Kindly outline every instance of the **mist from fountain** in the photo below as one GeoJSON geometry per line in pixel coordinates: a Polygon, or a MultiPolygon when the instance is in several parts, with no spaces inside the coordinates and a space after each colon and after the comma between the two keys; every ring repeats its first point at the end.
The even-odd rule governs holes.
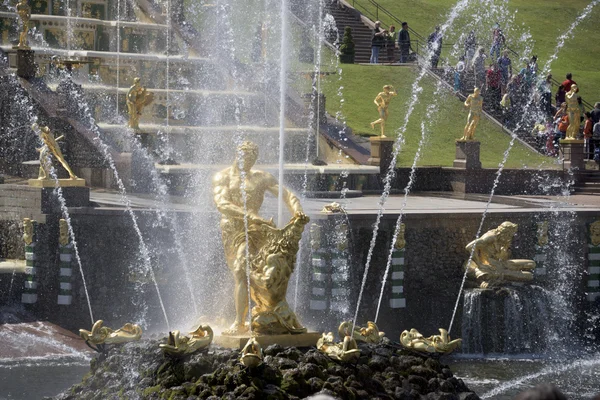
{"type": "Polygon", "coordinates": [[[115,122],[117,123],[121,122],[119,111],[119,100],[120,78],[120,61],[121,45],[120,24],[121,0],[117,0],[116,25],[116,53],[117,55],[116,60],[117,64],[116,71],[116,77],[115,110],[116,108],[115,117],[115,122]]]}
{"type": "MultiPolygon", "coordinates": [[[[127,196],[127,192],[124,184],[118,173],[114,160],[110,152],[108,145],[102,140],[102,136],[97,126],[85,99],[81,95],[78,91],[73,91],[71,94],[76,103],[83,114],[89,125],[89,129],[95,134],[95,139],[102,152],[105,159],[108,163],[118,187],[121,197],[121,201],[125,207],[127,213],[130,217],[134,230],[139,241],[140,251],[140,255],[143,267],[140,275],[149,274],[156,291],[168,331],[170,330],[169,321],[157,281],[153,269],[151,265],[150,254],[138,224],[137,217],[133,211],[130,200],[127,196]]],[[[146,326],[146,317],[148,306],[142,300],[141,311],[136,323],[142,326],[146,326]]]]}

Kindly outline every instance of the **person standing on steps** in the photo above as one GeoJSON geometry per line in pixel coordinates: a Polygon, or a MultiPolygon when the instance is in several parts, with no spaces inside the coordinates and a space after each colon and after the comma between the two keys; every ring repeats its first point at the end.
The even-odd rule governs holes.
{"type": "Polygon", "coordinates": [[[372,44],[370,62],[372,64],[377,64],[378,62],[380,48],[383,47],[387,33],[388,32],[380,28],[381,22],[376,20],[372,40],[372,44]]]}
{"type": "Polygon", "coordinates": [[[442,37],[439,26],[436,26],[435,31],[429,35],[428,40],[428,56],[431,56],[431,68],[437,68],[441,53],[442,49],[442,37]]]}
{"type": "Polygon", "coordinates": [[[400,63],[405,63],[409,61],[409,54],[412,49],[410,39],[410,35],[408,29],[408,25],[407,21],[402,23],[402,28],[399,33],[398,38],[398,46],[400,50],[400,63]]]}

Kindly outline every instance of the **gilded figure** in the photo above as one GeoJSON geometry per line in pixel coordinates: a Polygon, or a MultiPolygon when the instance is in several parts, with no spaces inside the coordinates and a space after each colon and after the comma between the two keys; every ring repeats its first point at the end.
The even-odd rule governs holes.
{"type": "Polygon", "coordinates": [[[480,93],[480,89],[475,87],[473,93],[468,96],[464,103],[464,107],[469,108],[469,112],[466,127],[465,125],[463,137],[460,138],[459,141],[473,141],[475,132],[481,116],[483,103],[483,99],[480,93]]]}
{"type": "Polygon", "coordinates": [[[193,331],[189,332],[189,336],[183,335],[177,330],[169,332],[168,340],[166,344],[160,344],[159,347],[166,353],[176,356],[180,356],[194,353],[209,346],[213,340],[214,334],[212,328],[208,325],[201,325],[193,331]]]}
{"type": "Polygon", "coordinates": [[[133,79],[133,84],[127,92],[126,102],[129,115],[128,127],[138,131],[139,127],[139,122],[143,109],[152,102],[154,97],[153,93],[148,92],[146,88],[141,86],[141,81],[139,77],[133,79]]]}
{"type": "Polygon", "coordinates": [[[241,351],[242,354],[240,358],[240,362],[247,367],[253,368],[259,365],[263,362],[263,352],[262,348],[260,344],[255,337],[251,337],[241,351]]]}
{"type": "Polygon", "coordinates": [[[379,93],[374,100],[374,104],[376,105],[379,114],[379,118],[371,123],[371,128],[375,130],[375,125],[380,124],[381,137],[385,137],[385,127],[389,114],[388,110],[392,97],[398,96],[396,92],[392,85],[385,85],[382,92],[379,93]]]}
{"type": "Polygon", "coordinates": [[[342,343],[337,343],[335,342],[333,333],[329,332],[330,333],[323,333],[321,338],[318,340],[316,345],[317,349],[331,358],[337,360],[347,362],[356,362],[360,356],[360,350],[358,348],[356,340],[350,336],[344,336],[342,343]]]}
{"type": "Polygon", "coordinates": [[[66,220],[64,219],[60,219],[59,222],[59,243],[61,246],[65,246],[69,244],[69,238],[68,225],[66,220]]]}
{"type": "Polygon", "coordinates": [[[542,221],[537,223],[537,236],[538,246],[544,246],[548,245],[549,241],[548,236],[548,228],[549,226],[548,221],[542,221]]]}
{"type": "Polygon", "coordinates": [[[267,192],[278,196],[279,184],[272,174],[252,169],[258,157],[258,148],[254,143],[244,142],[238,147],[236,159],[232,166],[216,174],[213,179],[213,190],[216,207],[221,214],[221,226],[226,262],[233,275],[234,281],[234,297],[236,316],[232,325],[224,334],[233,335],[245,333],[249,328],[245,321],[249,305],[246,269],[248,264],[250,272],[250,290],[252,299],[257,304],[252,310],[252,328],[255,333],[264,334],[301,333],[306,331],[288,305],[285,297],[289,278],[295,266],[296,254],[303,230],[309,219],[303,212],[299,199],[287,189],[283,188],[283,201],[293,216],[288,224],[282,229],[276,229],[272,219],[266,220],[258,215],[267,192]]]}
{"type": "Polygon", "coordinates": [[[36,221],[32,220],[29,218],[24,218],[23,221],[23,228],[24,232],[23,235],[23,239],[26,245],[28,245],[28,246],[32,244],[34,240],[34,232],[35,234],[34,227],[36,221]]]}
{"type": "MultiPolygon", "coordinates": [[[[385,337],[385,333],[380,331],[376,324],[372,321],[368,321],[366,327],[355,326],[351,336],[358,342],[374,343],[378,343],[385,337]]],[[[341,323],[338,329],[338,333],[340,338],[342,339],[347,336],[350,336],[350,332],[352,329],[352,321],[346,321],[341,323]]]]}
{"type": "Polygon", "coordinates": [[[401,333],[400,339],[400,343],[405,347],[412,350],[429,353],[442,353],[447,354],[453,351],[462,344],[462,339],[458,339],[452,340],[450,336],[446,330],[441,328],[439,329],[440,335],[434,335],[427,337],[425,337],[414,328],[409,331],[406,330],[401,333]]]}
{"type": "Polygon", "coordinates": [[[578,88],[576,84],[572,84],[570,91],[565,94],[565,99],[567,106],[567,112],[569,120],[569,125],[567,129],[566,134],[565,140],[575,140],[579,134],[581,111],[578,101],[578,88]]]}
{"type": "Polygon", "coordinates": [[[404,249],[406,245],[405,238],[405,224],[401,222],[398,232],[396,240],[394,247],[398,250],[404,249]]]}
{"type": "Polygon", "coordinates": [[[56,138],[54,136],[47,126],[40,126],[37,124],[33,124],[32,129],[39,134],[40,139],[43,143],[42,147],[37,149],[40,154],[40,166],[38,180],[44,180],[49,179],[48,176],[52,166],[52,156],[54,156],[65,169],[68,172],[70,179],[77,179],[79,178],[75,175],[66,161],[57,142],[63,139],[63,135],[56,138]]]}
{"type": "Polygon", "coordinates": [[[600,220],[599,220],[590,224],[590,238],[592,245],[596,246],[600,245],[600,220]]]}
{"type": "Polygon", "coordinates": [[[17,13],[23,25],[22,30],[19,37],[19,42],[17,46],[18,49],[29,49],[28,42],[28,38],[29,24],[31,16],[31,8],[28,3],[28,0],[21,0],[16,4],[17,13]]]}
{"type": "Polygon", "coordinates": [[[140,339],[142,335],[142,329],[136,324],[127,323],[121,328],[116,330],[103,326],[103,320],[99,320],[94,323],[91,332],[84,329],[79,329],[80,336],[89,344],[98,346],[102,346],[106,344],[120,344],[133,341],[136,341],[140,339]]]}
{"type": "Polygon", "coordinates": [[[518,227],[516,224],[506,221],[499,226],[487,232],[479,238],[469,243],[466,247],[466,251],[473,254],[472,259],[467,261],[464,266],[468,271],[470,275],[476,279],[482,289],[493,286],[499,286],[509,282],[530,282],[533,278],[533,271],[536,265],[535,261],[524,259],[510,259],[510,248],[513,238],[517,231],[518,227]]]}

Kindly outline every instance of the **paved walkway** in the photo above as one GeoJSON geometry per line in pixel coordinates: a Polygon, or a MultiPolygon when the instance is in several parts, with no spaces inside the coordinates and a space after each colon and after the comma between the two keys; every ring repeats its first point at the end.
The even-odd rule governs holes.
{"type": "MultiPolygon", "coordinates": [[[[489,206],[489,212],[493,213],[504,212],[530,212],[554,210],[571,211],[592,211],[600,213],[600,196],[586,195],[573,195],[567,198],[563,198],[551,196],[496,196],[489,206]]],[[[403,210],[407,214],[483,213],[487,201],[488,195],[467,195],[466,199],[461,199],[452,193],[417,193],[409,196],[403,210]]],[[[355,215],[373,215],[378,213],[380,196],[365,196],[354,198],[346,199],[344,204],[348,214],[355,215]]],[[[177,211],[193,211],[198,212],[214,210],[213,204],[198,206],[195,200],[176,196],[167,196],[163,205],[166,209],[177,211]]],[[[105,190],[93,190],[90,199],[102,207],[123,207],[118,193],[105,190]]],[[[309,215],[317,215],[324,206],[334,201],[341,202],[337,198],[323,199],[316,199],[310,198],[303,201],[304,208],[309,215]]],[[[157,200],[150,195],[129,195],[132,207],[139,208],[153,209],[159,207],[157,200]]],[[[385,207],[385,214],[398,214],[403,207],[404,195],[393,195],[388,198],[385,207]]],[[[277,205],[275,198],[268,196],[263,207],[263,214],[276,214],[277,205]]]]}

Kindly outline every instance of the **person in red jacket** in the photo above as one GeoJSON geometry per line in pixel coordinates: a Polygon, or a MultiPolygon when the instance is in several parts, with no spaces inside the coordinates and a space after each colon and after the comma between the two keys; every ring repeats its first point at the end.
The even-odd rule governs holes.
{"type": "Polygon", "coordinates": [[[566,75],[566,79],[562,82],[565,92],[569,92],[571,88],[572,85],[577,83],[573,80],[572,79],[572,75],[571,73],[567,73],[566,75]]]}

